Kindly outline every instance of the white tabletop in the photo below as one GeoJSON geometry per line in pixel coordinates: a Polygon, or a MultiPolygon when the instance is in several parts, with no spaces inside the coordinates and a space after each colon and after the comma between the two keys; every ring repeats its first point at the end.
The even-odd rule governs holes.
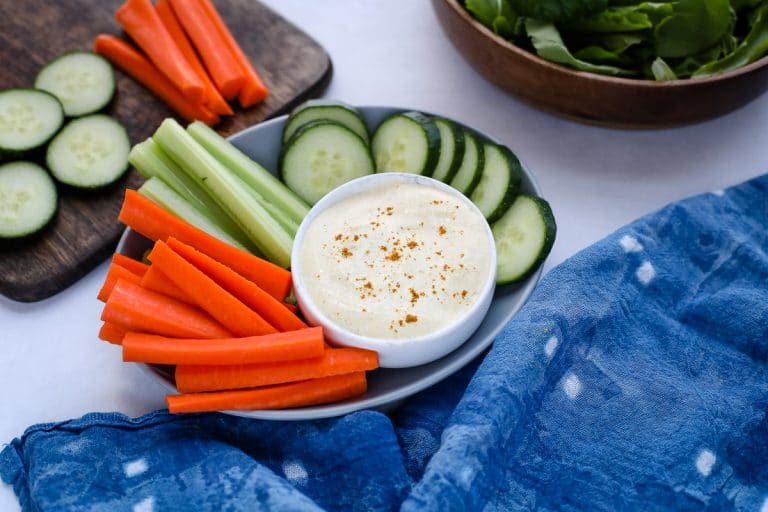
{"type": "MultiPolygon", "coordinates": [[[[272,7],[323,44],[333,60],[334,75],[325,96],[360,105],[394,105],[442,113],[493,135],[513,149],[535,175],[555,213],[559,227],[556,244],[546,264],[547,269],[637,217],[683,197],[726,187],[759,175],[768,167],[768,148],[764,145],[768,114],[768,95],[735,112],[716,120],[684,128],[650,131],[618,131],[582,125],[537,111],[491,85],[465,63],[440,28],[428,1],[325,0],[317,3],[304,0],[264,0],[272,7]]],[[[20,304],[0,297],[0,439],[0,445],[21,434],[31,424],[75,418],[92,411],[118,411],[135,416],[163,407],[163,391],[132,366],[121,363],[119,350],[97,339],[101,304],[95,298],[107,270],[104,263],[72,287],[52,298],[35,304],[20,304]]],[[[0,510],[19,509],[9,487],[0,485],[0,510]]]]}

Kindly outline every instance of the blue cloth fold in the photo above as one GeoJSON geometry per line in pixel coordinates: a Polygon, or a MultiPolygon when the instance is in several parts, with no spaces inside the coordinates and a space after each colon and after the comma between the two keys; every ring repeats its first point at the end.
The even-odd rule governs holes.
{"type": "Polygon", "coordinates": [[[684,200],[638,220],[551,270],[483,359],[417,396],[388,416],[370,410],[331,420],[288,423],[256,421],[216,414],[170,416],[161,411],[135,419],[116,414],[91,414],[77,420],[31,427],[0,453],[0,477],[14,488],[24,510],[486,510],[738,510],[768,512],[768,174],[725,191],[684,200]]]}

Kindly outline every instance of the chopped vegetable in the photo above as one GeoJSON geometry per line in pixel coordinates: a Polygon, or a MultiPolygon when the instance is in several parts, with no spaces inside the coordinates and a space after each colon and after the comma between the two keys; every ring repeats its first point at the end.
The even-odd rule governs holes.
{"type": "Polygon", "coordinates": [[[207,72],[203,66],[183,29],[180,24],[168,0],[159,0],[155,6],[157,13],[170,35],[189,64],[204,84],[205,88],[204,103],[210,110],[220,115],[233,115],[233,111],[209,77],[207,72]]]}
{"type": "Polygon", "coordinates": [[[150,0],[128,0],[116,11],[115,17],[125,31],[145,53],[160,72],[164,74],[182,93],[184,97],[193,102],[200,103],[205,99],[206,90],[204,83],[186,59],[162,22],[150,0]]]}
{"type": "Polygon", "coordinates": [[[251,309],[259,314],[280,332],[306,328],[306,324],[286,308],[284,304],[267,293],[254,283],[245,278],[230,268],[174,238],[169,238],[167,242],[170,248],[209,277],[251,309]]]}
{"type": "Polygon", "coordinates": [[[252,336],[277,332],[275,328],[259,315],[174,251],[164,242],[158,241],[149,255],[150,261],[178,287],[191,298],[194,302],[236,336],[252,336]]]}
{"type": "Polygon", "coordinates": [[[215,25],[198,0],[169,0],[172,7],[187,34],[192,41],[218,89],[227,100],[231,100],[237,96],[246,82],[246,77],[215,25]]]}
{"type": "Polygon", "coordinates": [[[325,350],[322,328],[314,327],[290,332],[250,337],[212,340],[208,339],[180,339],[134,333],[129,333],[123,341],[123,360],[127,361],[176,365],[232,365],[279,362],[321,357],[325,350]]]}
{"type": "Polygon", "coordinates": [[[119,325],[127,330],[157,334],[175,337],[200,338],[230,338],[232,334],[200,309],[143,288],[139,285],[119,278],[102,313],[101,320],[119,325]]]}
{"type": "Polygon", "coordinates": [[[150,267],[144,263],[119,253],[115,253],[112,257],[111,261],[115,264],[119,265],[139,276],[144,276],[150,267]]]}
{"type": "Polygon", "coordinates": [[[156,131],[154,139],[171,158],[185,170],[198,178],[204,185],[221,207],[231,215],[261,252],[274,263],[285,268],[289,267],[293,239],[254,197],[249,189],[242,186],[242,182],[232,175],[228,170],[189,135],[178,123],[171,119],[166,119],[156,131]]]}
{"type": "Polygon", "coordinates": [[[115,90],[115,81],[112,66],[102,57],[89,52],[71,52],[58,57],[42,68],[35,79],[35,88],[47,91],[56,96],[60,101],[67,116],[76,117],[96,112],[107,106],[113,98],[115,90]]]}
{"type": "Polygon", "coordinates": [[[119,325],[108,322],[104,322],[98,334],[99,339],[114,344],[122,344],[124,338],[128,331],[119,325]]]}
{"type": "Polygon", "coordinates": [[[130,45],[119,38],[102,33],[94,41],[94,51],[108,59],[117,67],[149,89],[166,103],[174,111],[187,120],[200,120],[210,125],[216,125],[219,121],[219,116],[199,103],[189,101],[176,86],[147,59],[130,45]]]}
{"type": "Polygon", "coordinates": [[[364,371],[294,383],[272,386],[258,389],[209,393],[198,393],[166,396],[166,399],[170,413],[197,412],[225,410],[282,409],[322,404],[338,401],[364,394],[368,388],[364,371]]]}
{"type": "Polygon", "coordinates": [[[241,69],[246,78],[246,80],[240,91],[238,96],[239,102],[242,107],[247,108],[261,102],[268,96],[269,92],[250,61],[234,38],[210,0],[200,0],[200,4],[208,17],[217,29],[226,46],[231,52],[241,69]]]}
{"type": "Polygon", "coordinates": [[[137,284],[141,284],[142,277],[123,266],[117,263],[112,263],[109,268],[103,285],[98,294],[97,299],[105,303],[109,298],[118,280],[120,279],[137,284]]]}
{"type": "Polygon", "coordinates": [[[179,219],[148,199],[144,198],[132,190],[126,190],[125,200],[119,216],[119,220],[152,241],[163,240],[173,237],[195,248],[234,270],[241,275],[257,284],[268,293],[279,300],[285,299],[288,295],[292,284],[290,272],[262,259],[223,242],[179,219]]]}
{"type": "Polygon", "coordinates": [[[140,283],[145,289],[153,291],[178,300],[185,303],[194,305],[194,300],[190,297],[154,265],[150,265],[148,270],[141,279],[140,283]]]}
{"type": "Polygon", "coordinates": [[[371,370],[378,368],[378,353],[368,350],[352,348],[327,348],[320,357],[295,361],[231,366],[178,365],[176,369],[176,386],[182,393],[248,388],[264,386],[371,370]]]}

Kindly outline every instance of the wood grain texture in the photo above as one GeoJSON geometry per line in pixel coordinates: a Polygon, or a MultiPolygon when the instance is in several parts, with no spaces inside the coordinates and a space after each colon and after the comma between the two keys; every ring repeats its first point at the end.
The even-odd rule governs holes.
{"type": "MultiPolygon", "coordinates": [[[[29,302],[43,299],[63,290],[111,254],[124,227],[116,221],[125,187],[136,188],[142,179],[134,169],[115,186],[97,195],[85,196],[62,190],[60,196],[60,211],[51,226],[38,238],[16,248],[0,248],[0,293],[14,300],[29,302]]],[[[332,73],[331,62],[326,52],[315,41],[256,0],[217,0],[216,5],[239,43],[255,64],[271,93],[265,103],[245,111],[236,108],[236,115],[223,121],[217,128],[220,133],[229,135],[263,120],[284,113],[303,100],[320,94],[328,84],[332,73]]],[[[110,0],[22,0],[2,2],[0,15],[0,88],[32,86],[38,70],[54,57],[67,51],[92,49],[92,41],[98,33],[120,34],[120,29],[112,15],[122,2],[110,0]]],[[[115,116],[125,125],[132,143],[138,142],[151,135],[163,119],[174,115],[164,104],[132,79],[117,71],[117,96],[106,112],[115,116]]]]}
{"type": "Polygon", "coordinates": [[[768,56],[747,66],[719,76],[702,79],[665,82],[620,78],[582,72],[547,61],[499,37],[475,20],[462,6],[458,0],[431,0],[438,19],[453,45],[477,71],[494,84],[540,109],[581,122],[619,128],[649,128],[673,126],[696,122],[725,114],[755,99],[768,88],[768,56]]]}

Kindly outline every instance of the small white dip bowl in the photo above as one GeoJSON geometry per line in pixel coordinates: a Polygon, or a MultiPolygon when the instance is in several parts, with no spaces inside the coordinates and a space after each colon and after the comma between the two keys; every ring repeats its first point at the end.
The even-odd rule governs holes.
{"type": "Polygon", "coordinates": [[[462,345],[480,325],[489,309],[494,294],[496,273],[496,255],[493,235],[487,222],[482,222],[490,261],[488,270],[477,298],[463,313],[443,327],[424,335],[400,339],[374,338],[360,335],[351,331],[328,317],[313,299],[304,280],[301,256],[308,228],[323,211],[351,197],[386,185],[399,184],[415,184],[437,189],[455,198],[481,218],[482,214],[470,200],[453,188],[439,181],[419,175],[400,173],[383,173],[366,176],[349,182],[333,190],[314,205],[299,227],[292,250],[291,267],[295,294],[300,308],[309,324],[324,327],[326,339],[334,345],[369,349],[378,352],[381,368],[399,368],[417,366],[439,359],[462,345]]]}

